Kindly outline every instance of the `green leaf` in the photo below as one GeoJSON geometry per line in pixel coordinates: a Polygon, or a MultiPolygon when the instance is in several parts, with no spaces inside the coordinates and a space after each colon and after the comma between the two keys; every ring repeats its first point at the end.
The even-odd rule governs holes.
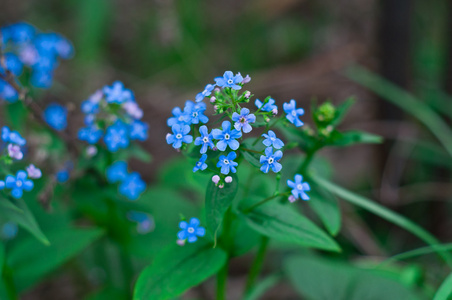
{"type": "Polygon", "coordinates": [[[330,234],[334,236],[337,235],[340,230],[341,226],[341,214],[338,199],[333,195],[325,191],[321,191],[315,188],[312,188],[310,194],[310,200],[307,202],[308,204],[318,216],[330,234]]]}
{"type": "Polygon", "coordinates": [[[271,238],[286,242],[290,242],[302,246],[315,248],[334,251],[341,251],[336,242],[322,230],[304,216],[295,211],[288,206],[280,204],[274,201],[257,207],[247,214],[245,216],[250,227],[262,234],[271,238]]]}
{"type": "Polygon", "coordinates": [[[316,175],[310,175],[310,180],[339,197],[349,202],[373,213],[401,227],[415,235],[433,247],[442,258],[452,267],[452,256],[438,247],[439,241],[432,235],[424,229],[408,219],[376,203],[369,199],[353,193],[322,178],[316,175]]]}
{"type": "Polygon", "coordinates": [[[84,249],[103,234],[103,231],[99,229],[78,229],[63,227],[59,227],[47,232],[51,245],[46,246],[31,238],[22,239],[13,244],[7,255],[7,262],[13,271],[13,276],[17,289],[21,291],[33,285],[45,275],[54,270],[84,249]]]}
{"type": "Polygon", "coordinates": [[[0,280],[1,280],[3,272],[3,268],[5,261],[5,247],[4,243],[0,243],[0,280]]]}
{"type": "Polygon", "coordinates": [[[236,174],[232,174],[233,181],[230,183],[225,183],[224,187],[220,188],[211,181],[209,181],[207,188],[205,200],[205,208],[207,227],[213,234],[215,239],[218,230],[222,222],[224,215],[227,210],[231,205],[233,200],[237,193],[238,189],[238,178],[236,174]]]}
{"type": "Polygon", "coordinates": [[[365,132],[359,131],[349,131],[341,133],[337,131],[333,131],[327,142],[328,145],[342,147],[349,146],[357,144],[370,143],[381,143],[383,140],[381,136],[376,135],[365,132]]]}
{"type": "Polygon", "coordinates": [[[266,292],[277,284],[281,281],[282,277],[280,274],[272,274],[274,275],[270,275],[256,284],[253,288],[246,296],[243,300],[257,300],[262,296],[264,296],[266,292]]]}
{"type": "Polygon", "coordinates": [[[220,248],[212,248],[212,244],[207,244],[200,241],[194,244],[190,244],[183,247],[175,245],[165,251],[155,258],[154,262],[143,271],[140,275],[135,286],[134,293],[134,300],[162,300],[171,299],[180,295],[190,288],[196,286],[219,271],[225,263],[228,255],[220,248]]]}
{"type": "Polygon", "coordinates": [[[451,272],[443,282],[435,294],[433,300],[449,300],[452,295],[452,274],[451,272]]]}
{"type": "Polygon", "coordinates": [[[42,243],[45,245],[50,245],[49,241],[41,230],[34,217],[23,200],[24,199],[15,199],[13,203],[7,199],[0,199],[0,219],[7,222],[9,221],[14,222],[28,231],[38,239],[42,243]]]}
{"type": "Polygon", "coordinates": [[[340,124],[350,109],[356,101],[354,97],[350,97],[344,102],[336,108],[336,113],[334,118],[332,122],[331,121],[331,125],[336,126],[340,124]]]}
{"type": "Polygon", "coordinates": [[[383,273],[354,267],[348,264],[322,259],[312,256],[298,256],[287,259],[284,263],[284,270],[294,287],[302,296],[313,300],[328,299],[359,300],[401,299],[408,300],[420,299],[415,293],[398,281],[388,276],[383,273]]]}
{"type": "Polygon", "coordinates": [[[452,130],[442,118],[432,109],[428,105],[407,92],[381,77],[359,66],[353,66],[346,70],[346,74],[350,79],[355,81],[368,88],[380,96],[409,113],[423,123],[440,142],[450,155],[452,155],[452,130]]]}

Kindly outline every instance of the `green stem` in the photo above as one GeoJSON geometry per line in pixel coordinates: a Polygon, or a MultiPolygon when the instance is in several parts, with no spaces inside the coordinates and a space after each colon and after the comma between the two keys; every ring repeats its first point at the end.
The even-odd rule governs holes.
{"type": "Polygon", "coordinates": [[[226,262],[222,269],[218,272],[217,277],[217,300],[226,300],[226,289],[228,273],[229,263],[230,258],[231,246],[232,240],[231,242],[230,232],[233,219],[233,214],[230,206],[225,215],[223,222],[222,243],[223,249],[227,251],[228,257],[226,262]]]}
{"type": "Polygon", "coordinates": [[[228,272],[229,261],[226,262],[226,263],[217,275],[217,295],[216,299],[219,300],[226,300],[226,287],[228,272]]]}
{"type": "Polygon", "coordinates": [[[259,248],[252,265],[246,284],[245,291],[245,295],[246,295],[251,291],[258,276],[262,268],[265,258],[268,247],[269,242],[269,238],[265,236],[261,236],[261,238],[259,248]]]}
{"type": "Polygon", "coordinates": [[[253,205],[243,210],[243,211],[245,214],[250,212],[257,207],[264,204],[265,203],[274,199],[278,197],[281,197],[290,195],[290,192],[284,192],[286,193],[281,193],[275,194],[260,201],[261,202],[256,203],[253,205]]]}
{"type": "Polygon", "coordinates": [[[9,300],[19,300],[16,288],[14,282],[12,274],[12,270],[5,264],[3,267],[3,279],[6,290],[9,300]]]}
{"type": "Polygon", "coordinates": [[[258,154],[262,154],[262,152],[260,151],[258,151],[242,147],[240,149],[245,151],[258,154]]]}

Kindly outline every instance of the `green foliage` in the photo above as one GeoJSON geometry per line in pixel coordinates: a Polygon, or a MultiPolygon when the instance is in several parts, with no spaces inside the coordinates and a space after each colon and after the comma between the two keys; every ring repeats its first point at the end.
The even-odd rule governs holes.
{"type": "Polygon", "coordinates": [[[199,242],[193,245],[189,245],[182,247],[175,245],[160,254],[149,267],[146,268],[140,275],[136,284],[134,295],[134,300],[142,300],[149,299],[162,300],[171,299],[181,294],[188,289],[199,284],[217,272],[226,263],[227,254],[219,248],[214,248],[209,244],[199,242]]]}
{"type": "Polygon", "coordinates": [[[328,299],[360,300],[365,299],[406,299],[408,300],[421,299],[415,292],[406,287],[400,282],[381,272],[354,267],[347,264],[319,258],[312,256],[296,256],[287,259],[284,264],[284,270],[293,285],[299,293],[303,296],[313,300],[328,299]]]}

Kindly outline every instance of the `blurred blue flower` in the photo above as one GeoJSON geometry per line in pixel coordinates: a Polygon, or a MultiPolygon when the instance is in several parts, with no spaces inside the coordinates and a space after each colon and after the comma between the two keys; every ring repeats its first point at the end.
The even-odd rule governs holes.
{"type": "Polygon", "coordinates": [[[211,84],[207,84],[202,92],[198,93],[195,98],[196,102],[200,102],[203,101],[204,98],[210,96],[211,94],[211,93],[215,87],[215,85],[211,84]]]}
{"type": "Polygon", "coordinates": [[[188,240],[189,244],[197,241],[198,237],[202,237],[204,236],[206,232],[205,228],[201,227],[199,219],[195,218],[191,218],[189,222],[189,223],[185,221],[181,221],[179,224],[180,229],[182,229],[182,230],[178,232],[177,236],[179,240],[188,240]]]}
{"type": "Polygon", "coordinates": [[[287,180],[287,184],[292,190],[291,192],[295,199],[300,198],[304,200],[308,200],[310,199],[308,195],[307,196],[306,191],[310,191],[310,187],[308,183],[304,182],[303,183],[303,178],[301,174],[296,174],[294,180],[296,181],[287,180]]]}
{"type": "Polygon", "coordinates": [[[78,132],[78,137],[80,140],[88,142],[89,144],[93,144],[97,143],[102,136],[104,132],[95,125],[91,125],[91,126],[81,128],[78,132]]]}
{"type": "Polygon", "coordinates": [[[120,148],[127,148],[129,145],[128,127],[123,121],[117,120],[114,124],[109,126],[106,130],[106,133],[104,139],[106,145],[108,150],[112,152],[116,152],[120,148]]]}
{"type": "Polygon", "coordinates": [[[167,124],[170,128],[171,127],[176,124],[183,125],[190,125],[191,123],[189,122],[191,118],[187,113],[182,111],[179,107],[175,107],[172,111],[173,117],[171,117],[167,120],[167,124]]]}
{"type": "Polygon", "coordinates": [[[47,124],[54,129],[58,131],[60,131],[64,130],[67,126],[67,109],[59,104],[54,103],[47,106],[43,113],[43,117],[47,124]]]}
{"type": "Polygon", "coordinates": [[[0,80],[0,99],[4,99],[6,101],[10,103],[12,103],[16,102],[19,98],[19,94],[10,84],[5,81],[1,79],[0,80]]]}
{"type": "Polygon", "coordinates": [[[148,214],[143,212],[135,211],[131,211],[127,213],[127,215],[128,219],[132,221],[137,222],[137,232],[140,234],[145,234],[150,232],[154,230],[155,226],[155,223],[153,217],[148,214]]]}
{"type": "Polygon", "coordinates": [[[204,170],[208,167],[206,163],[205,162],[207,158],[207,154],[203,154],[199,160],[193,168],[193,172],[195,172],[199,170],[203,171],[204,170]]]}
{"type": "Polygon", "coordinates": [[[126,176],[122,182],[119,187],[119,193],[127,197],[128,199],[133,201],[138,199],[140,195],[144,192],[146,188],[146,184],[141,178],[140,174],[136,172],[132,172],[126,176]]]}
{"type": "Polygon", "coordinates": [[[226,71],[223,76],[224,77],[216,77],[215,79],[216,83],[218,86],[223,88],[228,87],[232,88],[236,90],[240,90],[242,88],[239,84],[243,81],[243,77],[239,74],[238,74],[234,76],[233,72],[229,71],[226,71]]]}
{"type": "Polygon", "coordinates": [[[223,121],[222,126],[223,130],[217,129],[213,129],[212,131],[212,135],[214,139],[219,140],[216,145],[217,148],[221,151],[225,151],[228,145],[232,150],[236,150],[238,149],[240,145],[238,141],[236,139],[240,138],[242,136],[242,132],[239,131],[235,129],[231,130],[231,123],[228,121],[223,121]]]}
{"type": "Polygon", "coordinates": [[[9,26],[10,36],[12,41],[18,43],[22,43],[30,41],[34,36],[36,30],[35,30],[34,26],[31,25],[27,23],[21,22],[17,23],[16,23],[9,26]]]}
{"type": "Polygon", "coordinates": [[[53,71],[51,70],[36,70],[34,71],[33,71],[31,76],[30,81],[32,85],[38,88],[47,89],[51,87],[53,82],[53,71]]]}
{"type": "Polygon", "coordinates": [[[8,126],[4,126],[2,129],[1,136],[2,140],[6,143],[11,143],[16,144],[20,146],[24,146],[26,144],[26,140],[16,131],[11,131],[8,126]]]}
{"type": "Polygon", "coordinates": [[[214,143],[212,141],[213,135],[208,133],[208,129],[207,126],[203,125],[198,129],[201,135],[201,136],[196,138],[194,144],[198,146],[201,145],[202,145],[200,152],[202,154],[207,152],[209,146],[212,150],[215,146],[214,143]]]}
{"type": "Polygon", "coordinates": [[[193,124],[198,124],[199,122],[204,123],[204,124],[208,122],[208,117],[204,115],[204,111],[206,110],[206,104],[201,102],[202,103],[195,103],[189,100],[187,100],[184,108],[184,112],[188,118],[189,118],[188,123],[193,124]]]}
{"type": "Polygon", "coordinates": [[[183,142],[184,143],[190,143],[193,141],[193,137],[187,134],[190,132],[190,126],[186,125],[182,125],[176,124],[172,126],[172,128],[173,134],[168,134],[166,138],[168,144],[172,144],[173,148],[177,149],[181,147],[183,142]]]}
{"type": "Polygon", "coordinates": [[[126,178],[128,174],[127,167],[127,163],[124,161],[117,161],[114,163],[106,169],[106,176],[109,183],[112,183],[121,182],[126,178]]]}
{"type": "MultiPolygon", "coordinates": [[[[5,65],[7,70],[11,72],[13,75],[18,76],[22,73],[23,68],[23,64],[22,63],[16,55],[12,53],[5,53],[3,57],[5,61],[5,65]]],[[[0,74],[1,74],[5,75],[5,71],[0,64],[0,74]]]]}
{"type": "Polygon", "coordinates": [[[6,240],[8,240],[12,239],[17,236],[18,231],[18,225],[12,222],[8,222],[4,224],[3,225],[1,229],[1,237],[6,240]]]}
{"type": "Polygon", "coordinates": [[[275,100],[271,98],[265,104],[261,101],[258,99],[255,100],[255,103],[256,107],[262,111],[270,112],[276,109],[276,110],[278,109],[276,105],[275,104],[275,100]]]}
{"type": "Polygon", "coordinates": [[[254,114],[250,114],[250,110],[247,108],[242,108],[239,114],[235,112],[232,115],[232,120],[235,121],[234,128],[239,131],[243,129],[243,133],[248,133],[252,130],[252,126],[250,124],[254,123],[256,120],[256,118],[254,114]]]}
{"type": "Polygon", "coordinates": [[[268,173],[270,169],[274,172],[277,173],[282,169],[282,165],[278,162],[282,157],[283,155],[282,151],[278,150],[273,155],[273,148],[269,147],[265,149],[265,155],[260,156],[260,162],[262,165],[260,169],[263,173],[268,173]]]}
{"type": "Polygon", "coordinates": [[[105,86],[103,89],[104,92],[106,97],[106,101],[109,103],[115,103],[120,104],[133,99],[133,95],[131,91],[129,89],[125,89],[123,83],[119,81],[115,81],[112,85],[113,86],[105,86]]]}
{"type": "Polygon", "coordinates": [[[220,168],[221,168],[221,173],[225,175],[229,174],[229,172],[236,173],[236,166],[238,166],[238,163],[233,161],[237,156],[235,152],[230,152],[227,156],[223,155],[221,155],[218,162],[216,166],[220,168]]]}
{"type": "Polygon", "coordinates": [[[11,194],[15,199],[21,198],[23,194],[23,190],[27,191],[31,191],[34,185],[32,181],[28,179],[27,178],[27,174],[25,171],[21,170],[16,173],[16,176],[8,175],[6,176],[5,183],[5,187],[9,189],[11,189],[11,194]]]}
{"type": "Polygon", "coordinates": [[[277,138],[275,133],[271,130],[270,131],[269,129],[268,134],[262,134],[262,135],[265,139],[263,140],[263,144],[267,147],[273,146],[276,149],[281,149],[284,145],[284,143],[278,138],[277,138]]]}
{"type": "Polygon", "coordinates": [[[149,125],[146,123],[136,120],[135,120],[129,125],[130,131],[130,137],[132,140],[136,140],[145,141],[148,137],[148,129],[149,125]]]}
{"type": "Polygon", "coordinates": [[[56,174],[56,178],[59,183],[64,183],[68,181],[70,177],[70,173],[69,170],[65,169],[61,169],[63,170],[59,170],[56,174]]]}
{"type": "Polygon", "coordinates": [[[286,114],[286,118],[293,124],[297,127],[301,127],[304,123],[298,118],[304,114],[304,110],[301,108],[297,109],[295,100],[292,99],[291,101],[290,99],[290,103],[285,103],[283,104],[283,108],[286,114]]]}

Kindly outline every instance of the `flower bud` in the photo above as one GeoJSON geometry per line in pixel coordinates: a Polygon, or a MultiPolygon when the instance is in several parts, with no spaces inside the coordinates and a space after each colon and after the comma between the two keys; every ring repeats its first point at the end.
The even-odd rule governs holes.
{"type": "Polygon", "coordinates": [[[213,95],[210,99],[210,102],[213,103],[216,101],[216,97],[214,96],[213,95]]]}
{"type": "Polygon", "coordinates": [[[220,180],[220,177],[218,175],[214,175],[212,178],[212,181],[216,184],[218,184],[220,180]]]}
{"type": "Polygon", "coordinates": [[[97,147],[92,145],[86,148],[86,154],[88,157],[92,157],[96,155],[97,153],[97,147]]]}
{"type": "Polygon", "coordinates": [[[224,188],[224,184],[223,183],[218,186],[220,189],[224,188]]]}
{"type": "Polygon", "coordinates": [[[272,114],[275,115],[279,114],[278,113],[278,109],[276,108],[275,108],[272,110],[272,114]]]}
{"type": "Polygon", "coordinates": [[[187,240],[183,240],[179,239],[176,241],[177,245],[182,246],[184,246],[186,241],[187,240]]]}
{"type": "Polygon", "coordinates": [[[297,199],[292,195],[291,194],[288,198],[288,201],[292,203],[296,201],[297,199]]]}
{"type": "Polygon", "coordinates": [[[225,179],[226,184],[227,183],[231,183],[233,180],[231,176],[227,176],[225,179]]]}
{"type": "Polygon", "coordinates": [[[248,97],[249,99],[251,95],[250,91],[246,91],[244,95],[244,97],[248,99],[248,97]]]}

